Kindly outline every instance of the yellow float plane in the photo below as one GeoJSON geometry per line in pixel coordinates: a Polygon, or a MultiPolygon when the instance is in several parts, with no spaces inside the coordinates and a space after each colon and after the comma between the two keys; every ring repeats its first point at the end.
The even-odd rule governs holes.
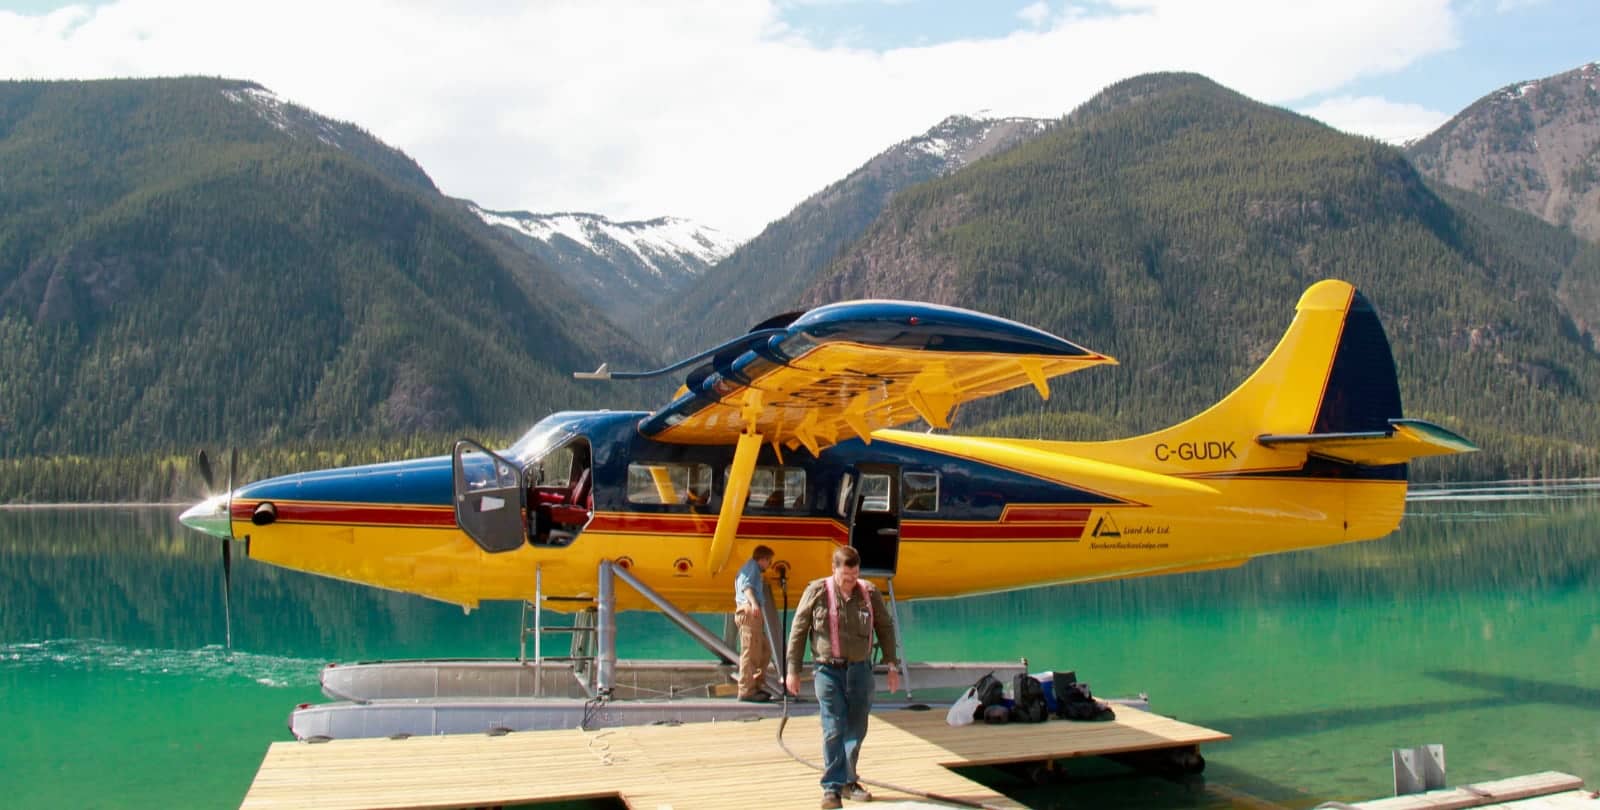
{"type": "MultiPolygon", "coordinates": [[[[1365,297],[1347,283],[1326,279],[1304,292],[1288,331],[1262,365],[1224,400],[1185,422],[1147,435],[1099,443],[988,438],[941,433],[961,403],[1029,386],[1048,398],[1052,379],[1115,360],[1045,332],[1004,319],[949,307],[897,301],[851,301],[774,319],[735,340],[657,373],[623,374],[602,370],[579,377],[624,378],[688,370],[680,394],[657,412],[565,412],[547,417],[511,447],[496,452],[464,439],[445,457],[281,476],[211,498],[182,515],[185,525],[243,542],[252,560],[474,607],[482,600],[532,600],[536,589],[581,600],[595,595],[597,566],[608,562],[686,611],[728,611],[736,569],[758,543],[775,549],[779,568],[800,582],[825,575],[837,545],[857,547],[865,575],[889,579],[901,601],[1056,584],[1232,567],[1258,555],[1378,538],[1394,530],[1402,517],[1409,459],[1476,449],[1442,426],[1403,417],[1394,363],[1379,319],[1365,297]],[[896,430],[921,421],[930,430],[896,430]]],[[[632,590],[615,596],[617,609],[651,609],[652,602],[632,590]]]]}

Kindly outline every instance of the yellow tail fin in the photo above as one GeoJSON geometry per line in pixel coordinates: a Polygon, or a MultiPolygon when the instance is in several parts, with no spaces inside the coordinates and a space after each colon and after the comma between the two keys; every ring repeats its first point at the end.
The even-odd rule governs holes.
{"type": "MultiPolygon", "coordinates": [[[[1418,456],[1476,450],[1469,441],[1437,425],[1404,418],[1393,357],[1374,307],[1350,283],[1327,279],[1311,286],[1298,301],[1296,317],[1267,359],[1236,389],[1206,411],[1169,428],[1129,439],[1090,443],[1055,443],[1060,450],[1173,475],[1231,474],[1303,469],[1313,457],[1340,464],[1393,466],[1418,456]]],[[[1372,471],[1380,477],[1403,477],[1403,470],[1372,471]]]]}

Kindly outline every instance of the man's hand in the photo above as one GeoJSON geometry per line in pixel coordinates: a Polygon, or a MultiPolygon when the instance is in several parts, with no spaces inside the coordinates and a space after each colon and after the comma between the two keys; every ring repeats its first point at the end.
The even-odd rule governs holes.
{"type": "Polygon", "coordinates": [[[888,666],[887,673],[887,680],[890,693],[898,692],[900,687],[900,673],[898,668],[898,664],[888,666]]]}
{"type": "Polygon", "coordinates": [[[785,676],[785,686],[790,695],[795,696],[799,696],[799,691],[800,679],[797,673],[791,672],[785,676]]]}

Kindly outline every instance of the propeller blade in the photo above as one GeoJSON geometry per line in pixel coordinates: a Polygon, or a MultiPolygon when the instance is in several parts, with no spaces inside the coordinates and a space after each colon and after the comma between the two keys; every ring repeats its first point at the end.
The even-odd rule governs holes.
{"type": "Polygon", "coordinates": [[[231,651],[232,647],[231,618],[231,539],[221,539],[222,549],[222,559],[224,594],[226,648],[231,651]]]}
{"type": "Polygon", "coordinates": [[[228,525],[229,529],[229,540],[233,540],[232,529],[232,497],[234,490],[235,472],[237,468],[238,455],[237,448],[230,448],[227,484],[226,513],[229,517],[228,525]]]}
{"type": "Polygon", "coordinates": [[[197,465],[208,495],[214,490],[214,478],[212,469],[207,455],[204,450],[200,450],[197,459],[197,465]]]}

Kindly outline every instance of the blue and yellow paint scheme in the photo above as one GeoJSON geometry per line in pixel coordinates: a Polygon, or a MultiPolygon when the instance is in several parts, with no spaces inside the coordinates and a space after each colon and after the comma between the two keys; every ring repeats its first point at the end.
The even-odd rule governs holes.
{"type": "MultiPolygon", "coordinates": [[[[547,417],[512,447],[494,454],[461,442],[451,456],[283,476],[247,485],[187,511],[185,523],[220,536],[244,539],[252,560],[474,607],[482,600],[533,599],[537,569],[546,595],[591,596],[601,560],[612,560],[687,611],[726,611],[737,564],[763,543],[797,583],[826,574],[835,546],[857,545],[868,575],[891,576],[900,600],[947,597],[1045,585],[1232,567],[1264,554],[1378,538],[1396,529],[1403,513],[1407,461],[1420,456],[1472,451],[1472,443],[1439,426],[1403,417],[1393,359],[1379,319],[1365,297],[1345,282],[1326,280],[1306,290],[1285,336],[1258,369],[1226,398],[1188,421],[1147,435],[1099,443],[972,437],[941,432],[960,403],[1027,386],[1048,398],[1052,379],[1115,360],[1042,331],[981,313],[918,303],[874,301],[835,304],[769,322],[747,336],[695,359],[677,396],[658,412],[564,412],[547,417]],[[921,420],[929,432],[896,429],[921,420]]],[[[649,609],[642,597],[620,588],[618,608],[649,609]]]]}

